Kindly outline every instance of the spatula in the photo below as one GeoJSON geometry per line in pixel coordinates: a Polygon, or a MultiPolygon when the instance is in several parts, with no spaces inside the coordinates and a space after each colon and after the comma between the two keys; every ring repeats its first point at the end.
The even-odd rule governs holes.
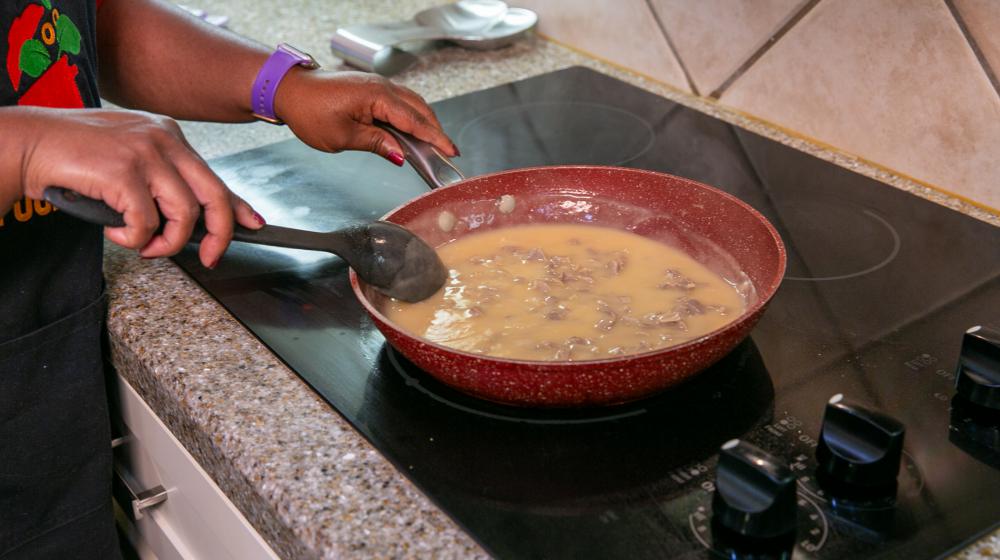
{"type": "MultiPolygon", "coordinates": [[[[329,252],[342,258],[351,266],[362,280],[391,297],[408,302],[420,301],[433,295],[445,282],[448,272],[433,248],[407,229],[389,222],[375,221],[328,232],[315,232],[271,225],[254,230],[235,225],[233,240],[254,244],[329,252]]],[[[113,227],[121,227],[125,224],[123,215],[102,202],[61,187],[48,187],[43,197],[65,213],[92,223],[113,227]]],[[[206,233],[204,223],[199,219],[190,240],[198,242],[206,233]]]]}

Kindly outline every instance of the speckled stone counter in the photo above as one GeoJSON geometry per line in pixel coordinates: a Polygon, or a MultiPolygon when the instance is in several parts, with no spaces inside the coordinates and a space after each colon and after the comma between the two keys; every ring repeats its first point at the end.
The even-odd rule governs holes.
{"type": "MultiPolygon", "coordinates": [[[[105,271],[110,291],[109,327],[114,361],[120,373],[131,383],[282,558],[400,557],[469,558],[487,556],[479,546],[400,474],[315,393],[176,266],[165,260],[144,261],[125,250],[108,246],[105,271]]],[[[433,101],[574,65],[585,65],[753,131],[999,226],[999,217],[848,157],[813,145],[716,106],[536,37],[506,49],[486,53],[447,48],[424,55],[418,65],[396,79],[433,101]]],[[[326,67],[338,66],[326,42],[337,25],[400,19],[437,1],[324,2],[301,0],[282,2],[214,1],[210,12],[231,16],[231,29],[270,45],[285,40],[313,53],[326,67]]],[[[208,159],[289,138],[289,130],[265,124],[227,125],[183,123],[190,142],[208,159]]],[[[1000,558],[1000,531],[978,542],[956,557],[965,559],[1000,558]]]]}

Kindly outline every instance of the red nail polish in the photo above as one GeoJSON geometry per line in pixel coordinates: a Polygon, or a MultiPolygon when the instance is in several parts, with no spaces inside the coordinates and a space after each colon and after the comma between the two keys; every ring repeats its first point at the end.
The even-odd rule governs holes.
{"type": "Polygon", "coordinates": [[[253,217],[261,226],[266,225],[266,221],[265,220],[258,212],[254,211],[253,213],[253,217]]]}
{"type": "Polygon", "coordinates": [[[215,269],[218,264],[219,260],[220,259],[217,259],[211,263],[208,267],[210,269],[215,269]]]}
{"type": "Polygon", "coordinates": [[[404,156],[400,153],[393,150],[388,153],[387,159],[394,164],[401,167],[404,163],[404,156]]]}
{"type": "Polygon", "coordinates": [[[458,147],[457,146],[453,144],[453,148],[455,153],[456,158],[461,156],[461,154],[458,147]]]}

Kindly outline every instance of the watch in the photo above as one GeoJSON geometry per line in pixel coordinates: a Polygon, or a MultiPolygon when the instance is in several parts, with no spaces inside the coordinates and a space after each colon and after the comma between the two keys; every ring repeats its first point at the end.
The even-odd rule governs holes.
{"type": "Polygon", "coordinates": [[[253,83],[251,94],[251,109],[255,118],[277,125],[284,124],[276,115],[274,111],[274,100],[276,91],[281,81],[290,69],[295,66],[299,66],[309,69],[319,68],[318,64],[312,56],[285,43],[281,43],[261,67],[253,83]]]}

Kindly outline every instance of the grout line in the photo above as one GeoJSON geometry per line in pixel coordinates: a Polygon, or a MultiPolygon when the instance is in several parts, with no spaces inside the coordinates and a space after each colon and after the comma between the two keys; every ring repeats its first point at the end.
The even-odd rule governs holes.
{"type": "Polygon", "coordinates": [[[944,0],[944,4],[946,5],[964,37],[971,48],[976,58],[986,75],[996,93],[1000,96],[1000,81],[967,26],[959,11],[955,5],[953,0],[944,0]]]}
{"type": "MultiPolygon", "coordinates": [[[[950,207],[943,202],[913,191],[909,191],[877,176],[876,172],[881,172],[937,194],[953,199],[988,214],[992,218],[1000,219],[1000,207],[993,207],[927,181],[917,178],[811,136],[778,124],[765,118],[725,104],[717,99],[695,96],[675,85],[615,62],[596,54],[536,31],[539,38],[582,56],[629,75],[637,77],[658,85],[677,98],[667,99],[749,132],[761,135],[838,166],[946,207],[950,207]],[[836,154],[857,162],[870,169],[861,171],[833,161],[836,154]],[[826,152],[826,155],[818,155],[790,144],[787,140],[797,140],[803,142],[810,148],[826,152]],[[703,103],[718,110],[720,114],[713,114],[697,103],[703,103]],[[754,130],[747,123],[763,126],[764,132],[754,130]],[[741,124],[740,119],[747,121],[741,124]]],[[[970,213],[966,210],[956,210],[976,219],[994,224],[970,213]]],[[[652,90],[633,84],[647,91],[652,90]]]]}
{"type": "MultiPolygon", "coordinates": [[[[1000,207],[993,207],[948,189],[918,178],[875,161],[858,154],[836,146],[804,133],[791,129],[762,117],[712,99],[702,98],[706,101],[722,110],[780,133],[789,138],[805,142],[815,148],[852,159],[866,166],[946,196],[960,201],[1000,219],[1000,207]]],[[[834,162],[830,159],[821,157],[823,159],[850,171],[864,175],[883,183],[892,186],[889,182],[874,175],[866,173],[861,173],[850,167],[834,162]]],[[[749,132],[766,136],[746,126],[731,122],[731,124],[749,132]]],[[[772,138],[784,144],[789,145],[778,138],[772,138]]],[[[792,147],[806,153],[803,149],[792,147]]]]}
{"type": "Polygon", "coordinates": [[[729,88],[735,81],[747,72],[750,68],[804,17],[821,1],[819,0],[806,0],[791,17],[786,20],[771,37],[743,62],[724,82],[707,96],[712,99],[719,99],[723,92],[729,88]]]}
{"type": "Polygon", "coordinates": [[[609,59],[597,54],[558,39],[546,34],[536,31],[535,33],[539,38],[589,59],[593,60],[619,71],[647,80],[660,86],[668,90],[674,95],[683,96],[698,100],[707,100],[707,98],[700,96],[693,96],[691,92],[686,90],[682,87],[645,73],[609,59]]]}
{"type": "Polygon", "coordinates": [[[651,12],[656,23],[667,43],[675,59],[680,67],[690,89],[693,94],[697,96],[701,95],[679,53],[656,9],[652,4],[652,0],[646,0],[647,6],[651,12]]]}

